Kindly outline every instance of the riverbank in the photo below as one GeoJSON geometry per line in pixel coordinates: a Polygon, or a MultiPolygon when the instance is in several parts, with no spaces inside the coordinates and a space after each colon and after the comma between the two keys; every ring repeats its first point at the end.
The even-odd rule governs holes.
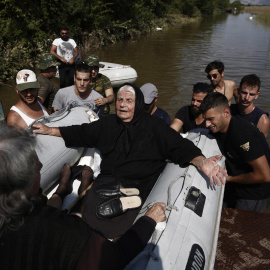
{"type": "Polygon", "coordinates": [[[244,12],[246,12],[256,14],[266,14],[270,15],[270,6],[244,6],[243,8],[244,12]]]}
{"type": "Polygon", "coordinates": [[[177,25],[192,23],[202,20],[202,16],[194,17],[190,17],[180,14],[170,14],[162,18],[156,19],[152,21],[149,26],[139,30],[135,28],[131,28],[116,34],[111,34],[103,30],[95,30],[90,33],[85,35],[83,43],[81,49],[83,51],[93,50],[97,49],[101,47],[115,44],[120,41],[127,40],[134,40],[141,36],[149,35],[158,29],[165,30],[172,26],[177,25]]]}
{"type": "MultiPolygon", "coordinates": [[[[171,26],[192,23],[202,20],[202,17],[190,17],[180,14],[169,14],[162,18],[154,19],[150,23],[139,29],[133,27],[129,28],[123,28],[123,30],[112,33],[106,29],[102,30],[101,29],[92,31],[89,33],[83,33],[81,41],[77,44],[83,54],[84,51],[93,51],[103,47],[113,45],[124,40],[135,40],[142,36],[146,36],[157,30],[157,28],[165,30],[171,26]]],[[[36,42],[29,40],[23,43],[19,41],[1,48],[3,49],[0,71],[0,84],[13,79],[18,70],[24,68],[35,69],[37,65],[40,54],[45,52],[49,52],[52,42],[57,36],[56,34],[43,42],[36,42]],[[33,46],[34,42],[36,46],[33,46]]]]}
{"type": "Polygon", "coordinates": [[[255,20],[260,23],[264,25],[269,28],[270,28],[270,6],[247,6],[245,7],[244,8],[244,12],[245,12],[251,13],[253,17],[255,14],[255,20]]]}

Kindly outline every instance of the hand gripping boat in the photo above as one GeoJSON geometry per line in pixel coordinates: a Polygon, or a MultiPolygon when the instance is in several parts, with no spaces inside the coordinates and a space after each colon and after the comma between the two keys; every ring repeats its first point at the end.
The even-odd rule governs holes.
{"type": "MultiPolygon", "coordinates": [[[[51,136],[39,134],[36,134],[37,145],[36,146],[36,151],[40,161],[43,165],[41,172],[41,186],[43,189],[43,191],[47,191],[60,177],[62,167],[66,163],[73,165],[79,160],[84,151],[84,148],[67,148],[65,145],[64,140],[60,137],[51,136]]],[[[97,120],[100,118],[93,111],[85,107],[72,107],[72,105],[68,105],[64,110],[58,111],[54,113],[49,116],[44,116],[36,120],[30,125],[28,129],[36,122],[40,122],[50,127],[55,127],[75,125],[79,125],[85,123],[89,123],[97,120]]]]}
{"type": "MultiPolygon", "coordinates": [[[[166,216],[168,221],[157,224],[156,229],[150,241],[146,247],[125,269],[128,270],[142,269],[151,270],[182,270],[180,269],[192,270],[213,269],[214,265],[222,205],[224,186],[215,186],[211,188],[209,180],[207,176],[201,174],[195,167],[191,165],[186,168],[182,168],[178,165],[169,162],[153,188],[140,212],[139,216],[144,215],[148,208],[155,202],[163,202],[167,204],[166,216]]],[[[207,130],[201,130],[190,133],[187,138],[200,148],[206,157],[210,157],[216,155],[221,154],[219,148],[215,139],[209,135],[207,130]]],[[[225,168],[225,160],[223,157],[218,163],[221,167],[225,168]]]]}

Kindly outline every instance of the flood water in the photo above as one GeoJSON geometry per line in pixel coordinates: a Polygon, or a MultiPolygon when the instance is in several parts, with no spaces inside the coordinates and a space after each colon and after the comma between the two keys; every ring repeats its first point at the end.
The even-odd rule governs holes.
{"type": "MultiPolygon", "coordinates": [[[[192,85],[198,82],[209,82],[206,77],[204,70],[207,64],[212,61],[218,59],[222,61],[225,65],[225,79],[233,79],[238,86],[242,77],[248,74],[255,73],[261,77],[262,84],[261,89],[261,94],[255,104],[265,110],[269,111],[270,91],[270,29],[263,25],[256,22],[256,16],[253,20],[249,20],[249,13],[244,13],[238,15],[228,14],[224,14],[206,19],[201,22],[175,26],[165,31],[158,31],[149,36],[140,38],[136,41],[119,43],[115,45],[89,52],[83,52],[83,56],[89,53],[96,53],[102,61],[131,65],[137,71],[138,75],[136,85],[140,87],[145,83],[150,82],[157,86],[159,93],[159,97],[158,106],[166,110],[173,119],[176,112],[180,107],[189,104],[192,96],[192,85]]],[[[7,86],[2,85],[0,89],[0,98],[4,106],[5,115],[11,106],[16,103],[17,99],[14,89],[7,86]]]]}

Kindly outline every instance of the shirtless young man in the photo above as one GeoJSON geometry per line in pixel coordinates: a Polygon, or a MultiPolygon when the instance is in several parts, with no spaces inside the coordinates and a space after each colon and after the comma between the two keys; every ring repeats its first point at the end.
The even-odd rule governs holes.
{"type": "Polygon", "coordinates": [[[12,106],[7,116],[7,126],[14,126],[20,129],[24,129],[28,127],[34,120],[49,113],[46,110],[38,100],[38,92],[40,85],[37,80],[35,73],[33,71],[25,69],[18,72],[16,78],[16,85],[15,89],[20,98],[20,99],[16,105],[12,106]]]}
{"type": "Polygon", "coordinates": [[[231,105],[231,102],[233,95],[237,104],[238,100],[238,93],[237,89],[236,84],[233,80],[223,80],[224,74],[224,65],[221,61],[217,60],[213,61],[213,62],[209,63],[205,69],[206,74],[207,72],[207,77],[210,81],[213,88],[214,92],[218,92],[225,95],[229,101],[229,105],[231,105]]]}

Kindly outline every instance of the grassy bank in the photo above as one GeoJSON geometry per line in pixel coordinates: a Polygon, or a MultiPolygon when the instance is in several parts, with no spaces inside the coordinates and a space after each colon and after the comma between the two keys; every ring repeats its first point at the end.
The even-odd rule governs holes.
{"type": "Polygon", "coordinates": [[[255,15],[255,20],[260,23],[266,26],[266,27],[270,27],[270,6],[245,6],[244,9],[244,11],[255,15]]]}
{"type": "Polygon", "coordinates": [[[140,30],[134,28],[130,28],[124,31],[120,31],[117,33],[111,34],[104,30],[93,31],[85,36],[83,45],[81,45],[82,51],[86,51],[90,49],[96,49],[108,45],[115,44],[119,41],[124,40],[133,40],[143,35],[148,35],[155,31],[158,26],[164,30],[165,30],[174,25],[179,24],[184,24],[193,23],[198,21],[202,19],[202,16],[196,17],[190,17],[179,14],[169,14],[163,18],[159,18],[151,21],[151,23],[146,27],[140,30]]]}
{"type": "Polygon", "coordinates": [[[254,14],[264,14],[268,15],[266,14],[270,15],[270,6],[244,6],[244,11],[247,12],[254,14]]]}

